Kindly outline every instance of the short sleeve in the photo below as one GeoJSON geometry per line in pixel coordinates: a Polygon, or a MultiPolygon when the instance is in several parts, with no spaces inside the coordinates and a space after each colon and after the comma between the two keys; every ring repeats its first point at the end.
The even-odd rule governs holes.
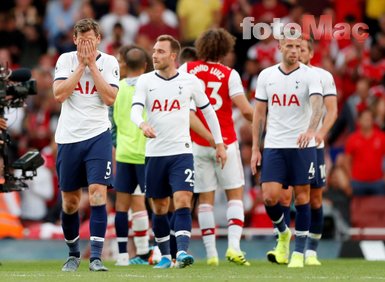
{"type": "Polygon", "coordinates": [[[266,90],[266,83],[265,85],[266,79],[265,80],[266,75],[266,71],[262,71],[258,77],[257,82],[256,90],[255,95],[255,99],[263,101],[267,101],[268,100],[268,96],[266,90]]]}
{"type": "Polygon", "coordinates": [[[321,81],[321,79],[319,75],[316,71],[309,68],[308,71],[307,76],[308,74],[308,82],[309,96],[313,95],[314,94],[322,94],[323,96],[323,91],[321,81]]]}
{"type": "Polygon", "coordinates": [[[335,84],[334,79],[331,73],[330,72],[326,72],[323,88],[323,93],[321,93],[325,96],[333,95],[337,95],[336,85],[335,84]]]}
{"type": "Polygon", "coordinates": [[[64,80],[68,78],[70,76],[71,72],[71,64],[70,53],[63,53],[58,59],[55,67],[55,71],[54,80],[64,80]]]}
{"type": "Polygon", "coordinates": [[[191,79],[193,83],[193,89],[192,98],[195,103],[196,107],[201,109],[207,107],[210,103],[208,98],[205,92],[203,83],[197,78],[193,75],[191,75],[191,79]]]}
{"type": "Polygon", "coordinates": [[[118,62],[115,57],[111,56],[108,56],[105,62],[103,76],[106,82],[111,85],[116,87],[119,88],[119,78],[120,80],[119,66],[118,62]]]}
{"type": "Polygon", "coordinates": [[[242,94],[244,93],[244,89],[242,83],[239,73],[235,70],[233,69],[230,74],[229,81],[229,96],[232,97],[238,94],[242,94]]]}
{"type": "Polygon", "coordinates": [[[187,63],[185,63],[179,67],[178,70],[179,71],[183,72],[187,72],[187,63]]]}
{"type": "Polygon", "coordinates": [[[140,105],[144,107],[146,102],[147,85],[146,80],[144,75],[143,75],[139,77],[136,84],[134,96],[133,97],[132,106],[136,105],[140,105]]]}

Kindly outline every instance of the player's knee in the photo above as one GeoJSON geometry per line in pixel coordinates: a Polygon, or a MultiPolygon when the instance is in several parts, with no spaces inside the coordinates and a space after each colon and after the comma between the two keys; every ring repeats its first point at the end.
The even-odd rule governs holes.
{"type": "Polygon", "coordinates": [[[78,210],[79,206],[79,200],[74,197],[72,198],[64,199],[62,204],[62,208],[65,213],[68,214],[72,214],[76,212],[78,210]]]}
{"type": "Polygon", "coordinates": [[[174,199],[175,209],[184,208],[190,208],[191,204],[191,195],[186,193],[187,194],[179,194],[176,198],[174,194],[174,199]]]}
{"type": "Polygon", "coordinates": [[[300,193],[298,193],[295,197],[295,205],[302,205],[307,204],[309,203],[310,197],[308,193],[302,192],[300,193]]]}
{"type": "Polygon", "coordinates": [[[267,206],[274,206],[278,203],[278,199],[271,197],[267,197],[262,200],[264,200],[264,204],[267,206]]]}
{"type": "Polygon", "coordinates": [[[322,205],[322,195],[315,195],[317,196],[311,195],[310,200],[311,208],[314,209],[319,209],[322,205]]]}
{"type": "Polygon", "coordinates": [[[90,198],[89,196],[90,201],[90,205],[93,206],[97,206],[101,205],[106,204],[106,195],[105,191],[102,191],[102,189],[96,189],[90,193],[90,198]]]}

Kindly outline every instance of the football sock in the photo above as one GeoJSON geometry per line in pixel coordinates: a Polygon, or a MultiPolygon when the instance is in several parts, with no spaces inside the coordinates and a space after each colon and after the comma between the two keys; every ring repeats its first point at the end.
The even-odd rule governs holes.
{"type": "Polygon", "coordinates": [[[144,255],[149,253],[149,237],[148,233],[149,225],[148,214],[146,210],[136,212],[132,214],[132,227],[134,235],[134,241],[136,248],[136,254],[139,255],[144,255]]]}
{"type": "Polygon", "coordinates": [[[163,256],[170,256],[170,229],[169,222],[167,214],[159,215],[153,214],[152,219],[152,226],[155,237],[155,240],[157,244],[162,255],[163,256]]]}
{"type": "Polygon", "coordinates": [[[265,207],[266,211],[273,223],[281,234],[283,232],[287,229],[284,219],[284,215],[282,211],[282,208],[279,202],[277,204],[273,206],[269,206],[265,205],[265,207]]]}
{"type": "Polygon", "coordinates": [[[80,223],[78,211],[72,214],[66,214],[63,210],[61,214],[62,227],[65,240],[66,243],[69,249],[69,256],[80,257],[79,238],[79,229],[80,223]]]}
{"type": "Polygon", "coordinates": [[[310,203],[302,205],[297,205],[296,208],[295,229],[295,251],[300,253],[304,253],[305,246],[310,225],[310,203]]]}
{"type": "Polygon", "coordinates": [[[311,250],[316,251],[318,247],[319,241],[321,239],[323,226],[323,210],[322,206],[318,209],[311,209],[311,220],[308,238],[307,239],[307,250],[311,250]]]}
{"type": "Polygon", "coordinates": [[[177,252],[183,251],[187,252],[187,250],[189,245],[191,234],[192,223],[191,212],[189,208],[182,208],[175,210],[175,229],[174,227],[175,233],[177,249],[177,252]]]}
{"type": "Polygon", "coordinates": [[[227,206],[227,213],[226,213],[228,224],[228,247],[236,251],[240,251],[240,240],[242,235],[244,220],[244,213],[243,202],[240,200],[229,200],[227,206]]]}
{"type": "Polygon", "coordinates": [[[103,247],[107,224],[107,216],[106,205],[102,205],[98,206],[91,206],[90,227],[90,260],[91,262],[96,259],[100,259],[102,254],[103,247]]]}
{"type": "Polygon", "coordinates": [[[198,207],[198,219],[202,235],[203,242],[206,250],[207,258],[218,257],[216,246],[215,227],[215,222],[213,210],[213,206],[209,204],[200,204],[198,207]]]}
{"type": "Polygon", "coordinates": [[[127,253],[128,231],[129,227],[128,222],[128,213],[126,212],[117,211],[115,217],[115,227],[119,253],[127,253]]]}
{"type": "Polygon", "coordinates": [[[175,234],[175,213],[173,212],[169,212],[168,214],[170,225],[170,249],[171,257],[175,259],[176,257],[177,250],[177,246],[175,234]]]}
{"type": "Polygon", "coordinates": [[[290,217],[290,206],[281,206],[284,216],[285,223],[287,227],[290,227],[291,218],[290,217]]]}

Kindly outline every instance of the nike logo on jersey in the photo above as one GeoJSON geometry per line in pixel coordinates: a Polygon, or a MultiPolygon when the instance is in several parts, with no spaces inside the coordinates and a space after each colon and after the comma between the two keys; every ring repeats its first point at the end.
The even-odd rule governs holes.
{"type": "Polygon", "coordinates": [[[275,84],[273,81],[272,83],[268,83],[268,86],[271,86],[275,84]]]}
{"type": "Polygon", "coordinates": [[[101,68],[97,69],[101,72],[103,71],[103,68],[101,68]]]}
{"type": "Polygon", "coordinates": [[[151,92],[155,90],[157,88],[153,88],[148,90],[150,91],[148,92],[151,92]]]}

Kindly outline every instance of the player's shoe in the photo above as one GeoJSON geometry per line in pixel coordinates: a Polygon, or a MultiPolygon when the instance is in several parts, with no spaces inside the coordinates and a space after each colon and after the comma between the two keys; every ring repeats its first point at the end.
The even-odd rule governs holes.
{"type": "Polygon", "coordinates": [[[172,261],[168,258],[163,256],[159,262],[160,263],[158,263],[152,268],[161,269],[171,268],[172,264],[172,261]]]}
{"type": "Polygon", "coordinates": [[[233,262],[236,264],[241,265],[250,266],[250,263],[246,260],[244,252],[240,251],[236,251],[230,248],[228,248],[226,252],[226,257],[229,262],[233,262]]]}
{"type": "Polygon", "coordinates": [[[280,264],[287,264],[288,262],[290,250],[290,242],[292,234],[289,228],[287,228],[285,232],[281,233],[280,232],[278,236],[277,245],[275,251],[275,258],[277,263],[280,264]]]}
{"type": "Polygon", "coordinates": [[[273,250],[271,250],[266,253],[267,259],[269,261],[273,263],[278,263],[276,259],[276,253],[275,249],[273,250]]]}
{"type": "Polygon", "coordinates": [[[89,270],[92,271],[96,272],[101,271],[108,271],[108,268],[107,268],[103,265],[101,260],[100,259],[96,259],[91,262],[90,262],[89,266],[89,270]]]}
{"type": "Polygon", "coordinates": [[[214,256],[215,257],[208,258],[207,261],[207,265],[212,266],[217,266],[219,265],[219,261],[218,257],[214,256]]]}
{"type": "Polygon", "coordinates": [[[136,256],[134,257],[129,260],[129,264],[132,265],[149,265],[148,260],[146,260],[139,256],[136,256]]]}
{"type": "Polygon", "coordinates": [[[71,257],[68,257],[65,263],[63,264],[62,269],[63,272],[75,272],[78,268],[80,264],[81,259],[73,256],[69,256],[71,257]]]}
{"type": "Polygon", "coordinates": [[[150,256],[148,260],[148,263],[151,265],[155,265],[159,263],[162,257],[161,253],[158,246],[154,246],[150,251],[151,252],[150,256]]]}
{"type": "Polygon", "coordinates": [[[120,253],[119,252],[118,257],[115,263],[115,266],[128,266],[129,264],[129,257],[128,253],[120,253]]]}
{"type": "Polygon", "coordinates": [[[320,261],[318,260],[317,255],[306,255],[305,261],[305,265],[308,266],[320,266],[322,265],[320,261]]]}
{"type": "Polygon", "coordinates": [[[190,255],[185,252],[181,252],[177,257],[176,260],[176,264],[177,268],[185,268],[185,267],[193,264],[194,263],[194,259],[193,256],[190,255]]]}
{"type": "Polygon", "coordinates": [[[289,263],[288,266],[290,268],[303,268],[304,266],[304,255],[301,253],[297,252],[293,252],[289,263]]]}

